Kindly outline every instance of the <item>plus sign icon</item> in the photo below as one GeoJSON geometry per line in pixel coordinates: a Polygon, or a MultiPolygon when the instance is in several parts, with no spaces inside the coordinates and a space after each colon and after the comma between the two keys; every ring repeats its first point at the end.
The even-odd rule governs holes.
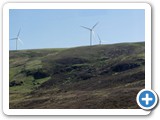
{"type": "Polygon", "coordinates": [[[157,101],[158,97],[157,99],[157,94],[152,90],[151,90],[144,89],[140,91],[137,95],[137,102],[140,107],[145,110],[149,110],[155,107],[157,103],[158,99],[157,101]]]}

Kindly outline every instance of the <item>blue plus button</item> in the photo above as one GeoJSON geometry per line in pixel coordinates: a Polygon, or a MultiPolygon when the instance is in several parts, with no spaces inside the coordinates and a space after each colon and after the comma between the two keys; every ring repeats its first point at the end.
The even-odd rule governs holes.
{"type": "Polygon", "coordinates": [[[143,89],[145,90],[141,90],[137,95],[137,102],[139,106],[143,109],[148,110],[153,108],[153,106],[154,108],[157,103],[157,95],[154,91],[150,90],[143,89]]]}
{"type": "Polygon", "coordinates": [[[155,97],[153,93],[149,91],[144,91],[140,94],[139,98],[139,102],[140,102],[142,106],[147,107],[149,107],[153,105],[155,101],[155,97]]]}

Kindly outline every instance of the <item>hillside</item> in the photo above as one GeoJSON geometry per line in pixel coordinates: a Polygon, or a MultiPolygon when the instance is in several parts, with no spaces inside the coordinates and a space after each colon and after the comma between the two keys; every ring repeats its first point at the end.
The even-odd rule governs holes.
{"type": "Polygon", "coordinates": [[[28,109],[33,108],[42,109],[71,108],[93,109],[91,108],[100,109],[120,109],[124,108],[127,109],[138,108],[136,101],[136,95],[140,90],[144,88],[145,84],[145,42],[141,42],[137,43],[125,43],[109,45],[98,45],[92,46],[80,47],[61,49],[48,49],[30,50],[10,51],[9,62],[10,66],[10,71],[9,75],[10,83],[9,82],[10,90],[10,101],[9,105],[11,109],[17,108],[16,109],[22,108],[28,109]]]}

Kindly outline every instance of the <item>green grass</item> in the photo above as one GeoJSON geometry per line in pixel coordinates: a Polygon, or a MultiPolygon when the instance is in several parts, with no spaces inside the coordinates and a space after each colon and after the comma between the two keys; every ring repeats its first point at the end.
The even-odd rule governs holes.
{"type": "Polygon", "coordinates": [[[9,79],[10,81],[14,80],[15,77],[21,72],[22,68],[22,66],[17,67],[11,68],[10,67],[9,74],[9,79]]]}
{"type": "Polygon", "coordinates": [[[38,59],[27,62],[25,69],[27,70],[31,70],[38,69],[42,68],[41,60],[36,60],[38,59]]]}

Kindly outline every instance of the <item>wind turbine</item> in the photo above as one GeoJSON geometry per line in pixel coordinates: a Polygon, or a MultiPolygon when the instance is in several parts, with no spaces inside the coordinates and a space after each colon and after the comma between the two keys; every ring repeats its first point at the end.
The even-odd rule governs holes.
{"type": "Polygon", "coordinates": [[[102,43],[100,36],[97,34],[99,41],[99,45],[101,45],[101,41],[102,43]]]}
{"type": "Polygon", "coordinates": [[[22,45],[24,43],[22,41],[19,37],[21,29],[19,29],[19,31],[16,37],[17,38],[12,38],[9,40],[15,40],[16,42],[16,51],[18,46],[18,41],[21,42],[22,45]]]}
{"type": "Polygon", "coordinates": [[[98,33],[97,32],[97,36],[99,41],[99,45],[103,44],[102,43],[102,42],[106,42],[107,41],[102,41],[98,33]]]}
{"type": "Polygon", "coordinates": [[[97,26],[99,22],[97,22],[92,28],[84,27],[86,26],[81,26],[81,27],[90,31],[90,47],[92,44],[92,39],[94,32],[94,30],[93,29],[97,26]]]}

